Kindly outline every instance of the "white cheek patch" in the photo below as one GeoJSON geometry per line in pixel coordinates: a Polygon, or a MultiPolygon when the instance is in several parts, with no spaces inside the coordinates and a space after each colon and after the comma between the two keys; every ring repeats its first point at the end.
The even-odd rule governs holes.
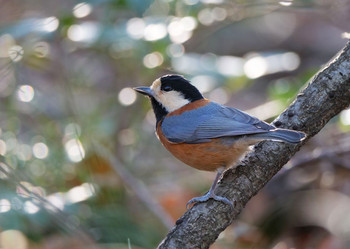
{"type": "Polygon", "coordinates": [[[165,107],[168,112],[172,112],[176,110],[189,103],[190,103],[190,101],[184,98],[184,96],[180,93],[176,91],[171,91],[169,92],[164,92],[158,95],[157,97],[158,99],[157,100],[165,107]]]}
{"type": "Polygon", "coordinates": [[[153,83],[150,88],[151,88],[154,94],[154,97],[169,113],[174,111],[189,103],[191,102],[183,96],[180,92],[175,91],[171,91],[167,92],[161,91],[161,83],[160,79],[156,79],[153,83]]]}

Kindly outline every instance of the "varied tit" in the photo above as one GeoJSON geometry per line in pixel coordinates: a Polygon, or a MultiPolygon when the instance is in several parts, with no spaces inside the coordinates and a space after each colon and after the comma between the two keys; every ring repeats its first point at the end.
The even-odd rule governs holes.
{"type": "Polygon", "coordinates": [[[225,168],[235,165],[238,159],[248,150],[251,145],[263,140],[270,140],[281,141],[291,143],[298,143],[304,139],[305,134],[301,132],[277,128],[250,115],[237,109],[218,104],[203,97],[199,90],[183,77],[179,75],[166,75],[155,80],[150,87],[138,87],[133,89],[149,97],[151,101],[156,120],[156,135],[166,149],[181,161],[190,166],[200,170],[213,171],[217,171],[216,177],[208,193],[201,197],[197,197],[190,200],[187,204],[187,206],[191,205],[197,202],[204,202],[211,198],[215,200],[223,202],[233,206],[232,202],[226,198],[215,194],[215,187],[225,168]]]}

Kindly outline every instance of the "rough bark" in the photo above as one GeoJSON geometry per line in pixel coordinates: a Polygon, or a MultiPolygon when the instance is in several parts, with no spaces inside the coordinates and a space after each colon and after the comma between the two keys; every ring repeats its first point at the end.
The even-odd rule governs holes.
{"type": "Polygon", "coordinates": [[[268,141],[262,142],[256,145],[251,153],[247,155],[235,170],[230,169],[226,171],[217,189],[217,193],[235,201],[235,206],[233,212],[227,205],[211,200],[205,203],[197,204],[183,215],[161,243],[158,248],[208,248],[225,228],[231,224],[247,203],[283,166],[300,148],[308,139],[316,134],[325,126],[327,122],[350,104],[350,46],[349,42],[341,52],[309,81],[305,89],[300,92],[293,103],[273,122],[276,126],[305,132],[307,136],[303,143],[297,145],[268,141]]]}

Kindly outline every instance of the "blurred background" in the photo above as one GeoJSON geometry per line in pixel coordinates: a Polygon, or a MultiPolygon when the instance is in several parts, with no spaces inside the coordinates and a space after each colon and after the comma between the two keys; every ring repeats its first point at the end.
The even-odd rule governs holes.
{"type": "MultiPolygon", "coordinates": [[[[0,0],[0,244],[2,249],[53,248],[155,248],[186,209],[186,203],[190,198],[204,194],[209,189],[215,173],[197,171],[176,160],[160,144],[154,134],[155,119],[147,99],[134,93],[132,87],[151,84],[153,80],[165,74],[174,73],[185,75],[209,99],[237,108],[270,122],[287,107],[304,84],[346,44],[349,37],[350,3],[346,0],[231,0],[93,0],[84,2],[63,0],[0,0]]],[[[350,180],[350,134],[350,110],[345,110],[336,117],[314,138],[309,141],[268,185],[250,201],[237,220],[221,234],[211,249],[246,248],[301,249],[305,248],[330,249],[350,248],[350,180]]]]}

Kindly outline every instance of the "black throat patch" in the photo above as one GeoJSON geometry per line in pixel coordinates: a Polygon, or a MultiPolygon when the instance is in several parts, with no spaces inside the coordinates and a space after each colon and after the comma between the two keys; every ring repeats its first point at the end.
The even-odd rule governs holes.
{"type": "Polygon", "coordinates": [[[168,113],[166,109],[153,97],[150,97],[152,105],[153,110],[156,117],[156,125],[158,125],[159,121],[161,121],[168,113]]]}

